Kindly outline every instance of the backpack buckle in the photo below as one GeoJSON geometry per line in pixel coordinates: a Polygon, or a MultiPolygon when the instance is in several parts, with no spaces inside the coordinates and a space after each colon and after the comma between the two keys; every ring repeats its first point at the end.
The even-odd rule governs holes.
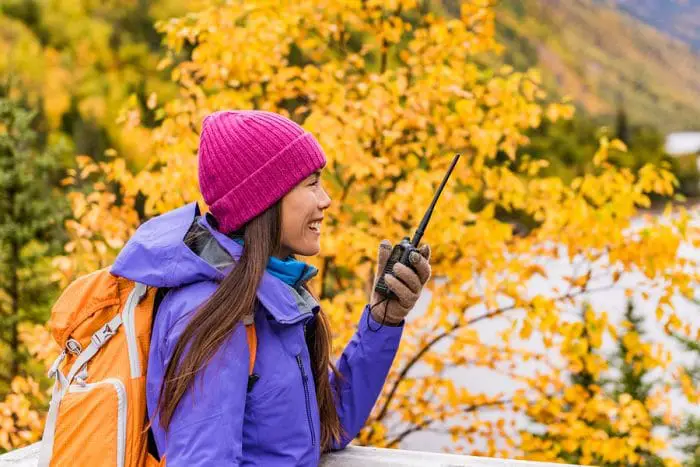
{"type": "Polygon", "coordinates": [[[67,340],[66,345],[66,350],[71,353],[77,356],[78,355],[82,352],[82,347],[78,341],[72,338],[71,338],[67,340]]]}
{"type": "Polygon", "coordinates": [[[100,329],[92,335],[91,340],[94,345],[99,348],[107,341],[116,333],[116,329],[111,329],[108,322],[100,329]]]}

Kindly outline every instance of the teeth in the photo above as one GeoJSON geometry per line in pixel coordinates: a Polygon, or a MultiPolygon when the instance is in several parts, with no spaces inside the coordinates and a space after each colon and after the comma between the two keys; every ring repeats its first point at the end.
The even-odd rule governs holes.
{"type": "Polygon", "coordinates": [[[321,223],[317,221],[318,222],[314,222],[309,225],[311,229],[316,231],[320,231],[320,229],[321,223]]]}

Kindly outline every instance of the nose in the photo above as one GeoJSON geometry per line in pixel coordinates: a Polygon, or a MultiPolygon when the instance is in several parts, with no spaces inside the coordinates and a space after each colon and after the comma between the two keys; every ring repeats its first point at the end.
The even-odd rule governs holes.
{"type": "Polygon", "coordinates": [[[325,189],[322,188],[321,191],[322,194],[319,200],[319,207],[322,211],[323,210],[327,209],[330,205],[332,200],[328,194],[325,189]]]}

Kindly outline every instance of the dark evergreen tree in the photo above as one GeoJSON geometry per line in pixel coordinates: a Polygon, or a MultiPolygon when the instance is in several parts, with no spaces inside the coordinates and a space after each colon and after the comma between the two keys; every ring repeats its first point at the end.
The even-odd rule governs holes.
{"type": "MultiPolygon", "coordinates": [[[[691,467],[700,467],[700,416],[693,414],[689,414],[684,421],[682,426],[674,431],[674,436],[680,440],[681,450],[688,456],[685,461],[684,465],[691,467]]],[[[700,342],[675,334],[674,337],[679,341],[686,351],[695,356],[693,363],[685,368],[691,380],[694,387],[700,386],[700,342]]],[[[696,310],[700,311],[700,300],[693,300],[696,306],[696,310]]]]}
{"type": "MultiPolygon", "coordinates": [[[[617,343],[617,348],[612,360],[614,367],[619,374],[616,378],[610,381],[609,392],[616,398],[623,394],[628,394],[634,399],[646,405],[647,401],[654,386],[661,382],[651,379],[649,370],[645,368],[641,361],[643,357],[633,352],[627,345],[625,336],[635,334],[644,341],[645,331],[643,327],[644,317],[636,310],[632,301],[628,300],[624,316],[626,323],[626,331],[620,337],[617,343]]],[[[664,466],[663,460],[659,457],[642,448],[638,448],[636,452],[644,459],[644,466],[664,466]]],[[[663,422],[662,417],[650,413],[653,427],[661,426],[663,422]]]]}
{"type": "MultiPolygon", "coordinates": [[[[625,319],[629,323],[618,341],[617,348],[609,360],[610,370],[604,374],[593,373],[585,365],[578,371],[569,373],[569,379],[573,385],[577,385],[587,393],[586,397],[593,398],[601,387],[604,395],[616,401],[624,394],[645,405],[657,381],[650,379],[649,371],[641,364],[642,357],[627,346],[625,336],[635,332],[641,339],[644,335],[643,318],[635,309],[631,301],[627,305],[625,319]]],[[[586,311],[591,307],[588,303],[581,307],[580,318],[584,326],[580,337],[581,341],[586,342],[587,355],[596,358],[606,358],[599,348],[592,344],[588,326],[590,317],[586,311]]],[[[579,421],[594,429],[604,431],[609,438],[623,438],[626,434],[620,432],[609,420],[599,417],[590,419],[581,417],[579,421]]],[[[663,459],[642,447],[637,447],[634,452],[642,458],[640,465],[659,467],[664,465],[663,459]]],[[[583,463],[585,456],[584,452],[579,448],[574,451],[564,451],[559,453],[560,459],[566,463],[579,465],[583,463]]],[[[594,465],[609,467],[624,467],[628,465],[626,461],[610,462],[599,456],[587,459],[594,465]]],[[[544,441],[550,441],[555,445],[561,442],[561,435],[554,430],[532,435],[544,441]]],[[[651,413],[652,429],[661,425],[663,421],[661,417],[651,413]]],[[[572,407],[564,404],[564,412],[570,411],[572,407]]],[[[534,422],[544,423],[535,417],[534,422]]]]}
{"type": "Polygon", "coordinates": [[[0,393],[4,392],[14,376],[22,372],[22,365],[26,360],[26,356],[20,348],[18,325],[23,322],[45,323],[48,317],[49,306],[55,292],[49,280],[51,257],[62,250],[61,226],[68,212],[67,202],[55,188],[61,171],[59,162],[62,149],[57,145],[50,146],[39,140],[33,125],[39,123],[35,113],[28,111],[19,104],[8,99],[0,99],[0,346],[4,347],[0,361],[0,393]]]}
{"type": "Polygon", "coordinates": [[[616,137],[629,146],[631,141],[630,136],[630,131],[627,114],[624,105],[623,99],[621,95],[618,95],[617,109],[616,122],[616,137]]]}

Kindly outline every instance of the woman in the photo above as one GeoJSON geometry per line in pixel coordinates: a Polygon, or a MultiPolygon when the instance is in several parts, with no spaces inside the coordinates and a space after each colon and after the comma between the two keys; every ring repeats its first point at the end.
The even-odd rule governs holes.
{"type": "MultiPolygon", "coordinates": [[[[195,203],[149,221],[140,228],[115,263],[113,273],[169,290],[159,304],[153,327],[147,378],[147,403],[158,453],[170,466],[255,465],[318,465],[321,452],[345,447],[363,426],[380,392],[399,344],[405,315],[412,309],[430,273],[428,245],[411,258],[416,272],[399,263],[385,281],[398,298],[387,301],[376,293],[363,313],[356,332],[335,367],[330,361],[331,334],[326,316],[306,286],[317,270],[293,257],[318,255],[322,221],[331,201],[321,184],[321,172],[327,160],[315,137],[281,115],[259,111],[223,111],[207,116],[202,125],[199,153],[199,184],[210,213],[201,217],[195,203]],[[253,321],[257,335],[257,356],[249,379],[249,347],[244,324],[253,321]]],[[[392,246],[385,240],[379,246],[378,271],[383,271],[392,246]]]]}

